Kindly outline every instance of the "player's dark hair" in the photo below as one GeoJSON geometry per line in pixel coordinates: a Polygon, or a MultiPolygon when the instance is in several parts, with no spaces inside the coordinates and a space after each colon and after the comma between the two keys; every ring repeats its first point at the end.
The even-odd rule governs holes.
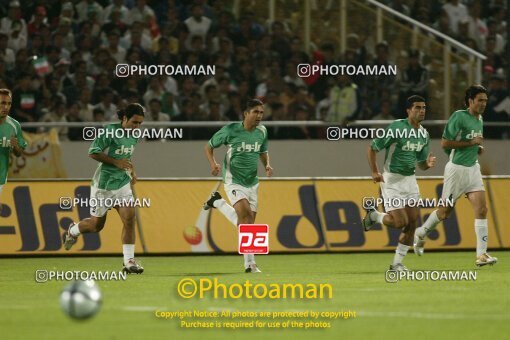
{"type": "Polygon", "coordinates": [[[6,95],[12,98],[12,93],[9,89],[5,88],[0,88],[0,95],[6,95]]]}
{"type": "Polygon", "coordinates": [[[415,102],[425,102],[425,99],[422,97],[417,95],[413,95],[409,97],[408,97],[406,101],[406,109],[411,109],[413,106],[415,102]]]}
{"type": "Polygon", "coordinates": [[[120,120],[122,120],[125,116],[128,120],[135,115],[145,116],[145,112],[144,107],[137,103],[132,103],[127,105],[125,109],[121,110],[118,110],[117,115],[120,120]]]}
{"type": "Polygon", "coordinates": [[[247,101],[246,108],[245,112],[248,112],[252,109],[257,106],[261,106],[264,105],[262,101],[258,99],[250,99],[247,101]]]}
{"type": "Polygon", "coordinates": [[[465,102],[466,106],[469,106],[469,99],[474,100],[477,95],[481,93],[484,93],[488,95],[488,91],[487,90],[484,86],[480,85],[472,85],[466,90],[465,95],[465,102]]]}

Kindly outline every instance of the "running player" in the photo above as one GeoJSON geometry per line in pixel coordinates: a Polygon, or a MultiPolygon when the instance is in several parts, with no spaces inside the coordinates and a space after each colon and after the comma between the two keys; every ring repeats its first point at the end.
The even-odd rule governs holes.
{"type": "MultiPolygon", "coordinates": [[[[214,149],[224,145],[228,145],[228,150],[223,165],[222,173],[225,190],[232,206],[225,201],[218,192],[214,192],[211,197],[204,205],[204,209],[216,208],[236,227],[240,224],[253,224],[256,216],[258,201],[258,191],[259,183],[257,175],[258,159],[262,161],[268,177],[272,176],[273,170],[269,162],[267,129],[260,124],[264,111],[264,104],[259,99],[250,99],[247,104],[243,121],[228,124],[214,134],[205,147],[205,152],[211,168],[212,175],[217,176],[220,171],[220,166],[214,158],[214,149]]],[[[255,262],[254,254],[244,254],[244,262],[245,272],[258,273],[260,271],[255,262]]]]}
{"type": "MultiPolygon", "coordinates": [[[[106,199],[121,203],[121,206],[114,206],[123,222],[122,238],[123,246],[124,265],[123,270],[128,273],[142,273],[144,269],[134,258],[135,238],[135,207],[131,203],[134,199],[130,184],[135,184],[137,179],[131,161],[131,157],[138,139],[132,136],[127,130],[134,129],[139,129],[144,119],[145,109],[138,103],[131,103],[123,110],[118,111],[118,116],[121,122],[107,125],[103,134],[98,133],[98,137],[93,141],[89,149],[89,156],[100,163],[92,180],[90,197],[92,202],[94,198],[99,203],[107,203],[106,199]]],[[[72,224],[63,236],[65,249],[69,250],[77,241],[78,236],[83,233],[99,232],[104,228],[109,207],[104,204],[91,205],[90,212],[91,217],[72,224]]]]}
{"type": "MultiPolygon", "coordinates": [[[[488,92],[482,85],[472,85],[465,91],[465,102],[467,109],[455,111],[450,117],[443,133],[441,145],[449,155],[449,161],[445,168],[442,198],[457,200],[464,193],[472,205],[475,215],[474,227],[477,239],[476,258],[475,265],[482,266],[489,264],[493,265],[497,262],[497,258],[490,256],[487,252],[488,229],[487,216],[487,209],[484,186],[477,156],[483,152],[483,122],[482,115],[486,107],[488,99],[488,92]]],[[[414,241],[414,250],[417,255],[423,255],[426,236],[442,221],[448,217],[454,206],[445,206],[433,211],[423,225],[416,230],[414,241]]]]}
{"type": "Polygon", "coordinates": [[[0,91],[0,136],[1,140],[0,151],[0,195],[7,180],[9,161],[11,151],[17,157],[21,156],[23,150],[26,148],[27,144],[22,135],[21,127],[18,121],[9,116],[10,111],[12,104],[12,93],[9,89],[3,88],[0,91]]]}
{"type": "Polygon", "coordinates": [[[430,139],[428,133],[420,123],[425,117],[426,106],[424,98],[415,95],[407,98],[407,110],[408,118],[395,120],[385,129],[385,138],[375,138],[368,148],[368,162],[371,170],[374,183],[380,182],[381,190],[384,201],[384,207],[387,213],[378,212],[375,207],[367,207],[367,214],[363,220],[363,226],[367,232],[376,223],[382,223],[388,227],[397,228],[402,230],[390,270],[403,271],[407,269],[402,263],[413,241],[413,237],[419,215],[417,204],[420,196],[415,174],[416,164],[423,170],[429,169],[435,165],[436,158],[429,152],[429,143],[430,139]],[[379,173],[376,160],[376,152],[386,149],[383,175],[379,173]],[[394,138],[400,135],[405,138],[394,138]]]}

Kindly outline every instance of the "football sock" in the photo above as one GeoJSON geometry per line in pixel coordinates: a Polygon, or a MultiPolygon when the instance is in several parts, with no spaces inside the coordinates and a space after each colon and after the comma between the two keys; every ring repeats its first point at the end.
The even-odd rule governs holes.
{"type": "Polygon", "coordinates": [[[133,244],[123,244],[123,249],[124,263],[125,265],[128,261],[130,259],[134,258],[134,251],[135,245],[133,244]]]}
{"type": "Polygon", "coordinates": [[[251,263],[252,264],[255,264],[255,255],[253,254],[244,254],[244,263],[245,269],[249,267],[251,263]]]}
{"type": "Polygon", "coordinates": [[[410,246],[405,245],[400,243],[398,243],[395,254],[393,262],[393,265],[395,265],[402,262],[408,251],[410,247],[410,246]]]}
{"type": "Polygon", "coordinates": [[[231,206],[223,199],[219,199],[215,201],[214,201],[213,205],[237,228],[238,223],[237,225],[238,218],[235,209],[231,206]]]}
{"type": "Polygon", "coordinates": [[[437,215],[437,210],[434,210],[429,216],[425,222],[422,226],[416,229],[415,233],[418,237],[423,238],[427,236],[431,231],[433,231],[440,222],[440,221],[437,215]]]}
{"type": "Polygon", "coordinates": [[[371,212],[370,213],[370,218],[378,223],[383,223],[383,219],[385,215],[387,215],[386,213],[382,213],[376,210],[371,212]]]}
{"type": "Polygon", "coordinates": [[[476,247],[477,257],[478,257],[487,252],[488,232],[488,224],[487,219],[475,219],[475,224],[474,222],[477,241],[477,249],[476,247]]]}
{"type": "Polygon", "coordinates": [[[69,232],[72,236],[76,237],[80,235],[81,233],[79,229],[79,223],[75,223],[68,229],[70,229],[69,232]]]}

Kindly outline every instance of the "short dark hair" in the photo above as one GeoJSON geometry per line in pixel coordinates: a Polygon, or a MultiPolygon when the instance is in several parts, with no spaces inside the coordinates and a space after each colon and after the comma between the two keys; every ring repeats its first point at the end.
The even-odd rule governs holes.
{"type": "Polygon", "coordinates": [[[254,98],[255,99],[249,99],[247,102],[245,112],[249,112],[252,109],[257,106],[262,106],[264,105],[262,101],[258,99],[254,98]]]}
{"type": "Polygon", "coordinates": [[[484,86],[477,84],[476,85],[472,85],[468,88],[467,89],[465,93],[465,102],[466,106],[469,106],[469,99],[475,100],[474,99],[478,94],[483,93],[484,93],[488,95],[488,91],[484,86]]]}
{"type": "Polygon", "coordinates": [[[411,109],[413,106],[415,102],[425,102],[426,100],[422,97],[418,95],[413,95],[409,97],[408,97],[406,101],[406,109],[411,109]]]}
{"type": "Polygon", "coordinates": [[[125,109],[121,110],[120,109],[117,113],[118,118],[122,120],[125,116],[128,120],[135,115],[145,116],[145,110],[141,104],[137,103],[132,103],[127,105],[125,109]]]}
{"type": "Polygon", "coordinates": [[[0,88],[0,95],[6,95],[12,98],[12,93],[9,89],[5,88],[0,88]]]}

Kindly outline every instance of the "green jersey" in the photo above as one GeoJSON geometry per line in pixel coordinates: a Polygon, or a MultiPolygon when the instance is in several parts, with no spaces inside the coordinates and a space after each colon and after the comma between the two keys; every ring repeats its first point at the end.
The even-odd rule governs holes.
{"type": "Polygon", "coordinates": [[[19,147],[25,150],[27,143],[23,137],[21,127],[18,121],[14,119],[7,115],[5,122],[0,125],[0,186],[6,183],[7,179],[9,163],[10,153],[12,149],[11,145],[10,140],[13,136],[17,138],[19,147]]]}
{"type": "Polygon", "coordinates": [[[267,131],[264,126],[258,126],[251,132],[246,130],[241,122],[236,122],[225,126],[213,135],[209,142],[210,148],[217,148],[223,145],[228,145],[228,150],[223,165],[222,171],[223,179],[225,184],[238,184],[247,187],[251,187],[258,183],[257,171],[260,154],[268,152],[268,140],[267,131]]]}
{"type": "Polygon", "coordinates": [[[417,129],[412,126],[407,119],[394,120],[385,130],[384,138],[377,138],[372,141],[371,148],[377,152],[386,149],[384,167],[384,171],[399,174],[406,176],[415,175],[416,164],[426,161],[428,156],[430,138],[428,133],[422,125],[417,129]]]}
{"type": "MultiPolygon", "coordinates": [[[[469,141],[476,137],[483,137],[483,120],[481,114],[478,119],[467,110],[457,110],[451,115],[443,132],[442,138],[453,141],[469,141]]],[[[474,165],[478,162],[478,155],[479,145],[474,145],[458,149],[447,149],[446,151],[449,155],[450,161],[455,164],[470,167],[474,165]]]]}
{"type": "MultiPolygon", "coordinates": [[[[103,152],[108,148],[107,155],[115,159],[126,159],[130,161],[138,138],[135,138],[121,130],[122,128],[121,123],[116,123],[105,126],[98,134],[98,137],[93,141],[89,149],[89,154],[97,154],[103,152]]],[[[131,181],[131,176],[129,172],[113,165],[100,162],[96,170],[92,180],[92,186],[102,189],[109,190],[115,190],[119,189],[131,181]]]]}

